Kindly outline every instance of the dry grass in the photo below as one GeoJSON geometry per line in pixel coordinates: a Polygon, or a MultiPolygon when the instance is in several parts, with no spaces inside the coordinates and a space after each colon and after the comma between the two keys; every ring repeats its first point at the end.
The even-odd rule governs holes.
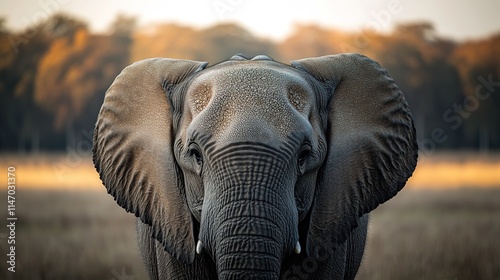
{"type": "MultiPolygon", "coordinates": [[[[133,279],[145,279],[145,274],[137,247],[135,227],[135,218],[121,209],[105,191],[47,191],[29,190],[16,193],[16,207],[18,220],[16,224],[16,273],[7,272],[7,265],[5,261],[0,262],[0,275],[0,279],[28,279],[32,280],[43,279],[102,279],[127,280],[117,277],[123,270],[127,273],[137,277],[133,279]]],[[[0,246],[2,252],[6,252],[7,241],[2,238],[0,246]]],[[[2,210],[0,220],[6,221],[5,217],[6,213],[2,210]]],[[[6,194],[2,191],[1,199],[6,201],[6,194]]]]}
{"type": "MultiPolygon", "coordinates": [[[[364,261],[358,279],[500,279],[500,188],[493,188],[500,186],[500,155],[481,156],[462,153],[458,154],[438,154],[420,159],[418,167],[407,188],[394,199],[373,211],[370,227],[370,236],[364,261]]],[[[0,279],[104,279],[125,280],[119,276],[124,272],[135,277],[128,279],[144,279],[145,275],[136,245],[135,218],[121,209],[105,191],[94,169],[89,155],[61,154],[37,156],[0,155],[0,182],[6,182],[7,166],[15,165],[18,189],[16,206],[18,217],[16,247],[17,270],[16,274],[8,273],[6,261],[0,262],[0,279]]],[[[7,244],[4,226],[0,233],[0,252],[6,252],[7,244]]],[[[0,211],[0,220],[5,221],[5,211],[0,211]]],[[[6,201],[5,192],[0,192],[0,199],[6,201]]]]}
{"type": "MultiPolygon", "coordinates": [[[[370,234],[365,257],[358,279],[500,279],[500,195],[500,189],[424,190],[405,190],[396,197],[373,212],[370,225],[370,234]]],[[[15,275],[6,271],[6,262],[0,262],[1,279],[106,279],[123,280],[118,276],[123,272],[135,277],[128,280],[146,279],[136,244],[135,218],[121,209],[105,191],[50,191],[26,190],[18,192],[17,201],[18,220],[17,235],[17,271],[15,275]]],[[[6,240],[2,238],[0,246],[2,252],[6,251],[6,240]]],[[[0,220],[5,221],[5,212],[1,212],[0,220]]],[[[5,193],[1,192],[1,199],[5,200],[5,193]]]]}
{"type": "Polygon", "coordinates": [[[368,243],[364,261],[358,279],[500,279],[500,189],[425,190],[414,190],[408,189],[399,194],[396,198],[381,206],[373,212],[370,226],[368,243]]]}

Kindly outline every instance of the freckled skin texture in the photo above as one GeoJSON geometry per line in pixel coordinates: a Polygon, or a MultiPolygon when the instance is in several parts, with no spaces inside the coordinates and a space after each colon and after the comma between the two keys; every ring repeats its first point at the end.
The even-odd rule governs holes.
{"type": "Polygon", "coordinates": [[[220,65],[206,71],[198,76],[188,88],[186,97],[188,101],[187,105],[191,116],[198,124],[191,126],[185,125],[187,129],[195,129],[200,133],[210,134],[213,141],[239,141],[249,141],[249,132],[260,141],[273,140],[284,141],[292,131],[298,131],[311,128],[307,120],[308,116],[315,108],[315,100],[311,87],[304,79],[292,72],[273,65],[267,66],[255,61],[250,61],[246,63],[239,63],[231,67],[220,65]],[[271,139],[267,137],[275,137],[280,139],[271,139]],[[227,140],[220,139],[227,136],[227,140]],[[261,134],[263,139],[258,139],[261,134]]]}
{"type": "Polygon", "coordinates": [[[262,55],[249,59],[237,54],[227,61],[209,67],[203,62],[159,58],[137,62],[123,70],[108,90],[98,118],[94,135],[94,163],[107,190],[122,208],[138,216],[137,226],[139,245],[150,279],[354,279],[362,259],[368,226],[368,213],[393,196],[403,187],[416,166],[417,150],[414,126],[409,108],[401,92],[384,69],[374,61],[356,53],[297,60],[286,66],[262,55]]]}

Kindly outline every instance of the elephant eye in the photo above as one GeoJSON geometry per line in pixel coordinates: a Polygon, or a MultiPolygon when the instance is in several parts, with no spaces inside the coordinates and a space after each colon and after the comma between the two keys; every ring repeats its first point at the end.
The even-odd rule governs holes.
{"type": "Polygon", "coordinates": [[[189,152],[189,156],[193,158],[196,162],[198,165],[202,165],[203,161],[203,158],[199,150],[195,149],[190,149],[189,152]]]}
{"type": "Polygon", "coordinates": [[[190,144],[187,152],[187,156],[191,159],[192,159],[194,163],[196,166],[195,167],[198,173],[201,174],[201,171],[203,163],[203,157],[201,152],[199,148],[196,144],[192,143],[194,144],[190,144]]]}

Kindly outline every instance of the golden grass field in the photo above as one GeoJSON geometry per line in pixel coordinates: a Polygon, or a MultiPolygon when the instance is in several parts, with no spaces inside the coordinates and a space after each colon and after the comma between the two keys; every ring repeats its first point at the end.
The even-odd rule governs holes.
{"type": "MultiPolygon", "coordinates": [[[[500,155],[485,155],[462,154],[439,154],[421,158],[417,170],[405,189],[394,198],[372,212],[367,247],[363,263],[357,279],[500,279],[500,155]]],[[[85,156],[70,158],[67,154],[35,156],[2,155],[0,161],[0,181],[7,182],[6,175],[8,166],[16,166],[16,200],[16,273],[7,272],[6,258],[8,234],[4,224],[0,231],[0,247],[4,261],[0,262],[0,279],[90,279],[137,280],[146,278],[136,243],[135,218],[121,209],[106,192],[93,168],[90,157],[85,156]]],[[[7,213],[4,209],[0,214],[0,220],[6,222],[7,213]]],[[[4,189],[0,193],[0,200],[7,201],[6,193],[4,189]]]]}

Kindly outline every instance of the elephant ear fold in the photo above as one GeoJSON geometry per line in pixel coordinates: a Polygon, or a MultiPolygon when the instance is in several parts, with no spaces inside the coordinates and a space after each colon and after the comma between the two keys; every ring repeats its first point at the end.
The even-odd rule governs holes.
{"type": "Polygon", "coordinates": [[[359,218],[394,196],[401,190],[416,167],[418,152],[414,125],[410,111],[402,93],[387,72],[377,62],[358,54],[341,54],[293,61],[291,65],[308,73],[329,89],[322,93],[330,96],[317,98],[330,101],[321,110],[326,110],[328,114],[325,136],[328,146],[327,156],[321,170],[312,211],[307,241],[307,251],[309,255],[316,255],[327,246],[343,244],[353,229],[357,227],[359,218]]]}
{"type": "Polygon", "coordinates": [[[172,114],[165,90],[166,86],[175,85],[191,74],[204,68],[206,63],[193,61],[156,58],[140,61],[128,66],[121,72],[107,91],[99,114],[94,133],[93,156],[94,164],[106,189],[124,209],[135,214],[143,222],[151,226],[154,238],[158,240],[170,254],[181,260],[189,262],[193,260],[195,250],[192,223],[174,158],[173,151],[172,114]]]}

